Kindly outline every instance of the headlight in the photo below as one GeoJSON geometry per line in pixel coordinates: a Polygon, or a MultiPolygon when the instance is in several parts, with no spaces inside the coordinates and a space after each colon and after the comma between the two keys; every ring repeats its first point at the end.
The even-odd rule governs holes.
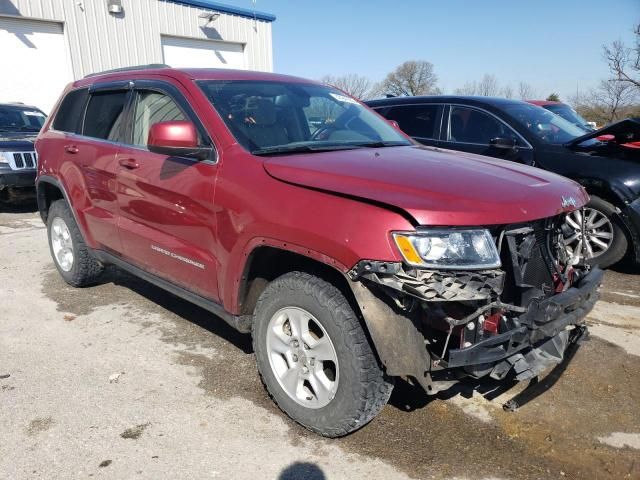
{"type": "Polygon", "coordinates": [[[483,269],[496,268],[501,266],[500,258],[494,241],[489,231],[484,229],[433,229],[410,233],[400,232],[393,232],[395,242],[406,261],[412,265],[425,268],[456,269],[483,269]]]}
{"type": "Polygon", "coordinates": [[[4,152],[0,152],[0,164],[9,164],[9,158],[8,153],[4,152]]]}

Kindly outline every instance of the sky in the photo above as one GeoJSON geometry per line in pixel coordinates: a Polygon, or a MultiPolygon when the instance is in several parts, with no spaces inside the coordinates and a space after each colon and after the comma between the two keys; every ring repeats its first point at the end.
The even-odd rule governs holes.
{"type": "MultiPolygon", "coordinates": [[[[440,87],[446,94],[470,81],[479,80],[486,73],[495,75],[502,86],[510,83],[516,93],[518,82],[524,81],[532,85],[540,98],[554,92],[565,98],[594,86],[609,74],[602,56],[602,45],[620,39],[631,45],[633,41],[633,24],[640,22],[640,0],[438,0],[363,0],[359,1],[335,0],[255,0],[255,10],[271,13],[278,17],[273,24],[274,72],[317,79],[326,74],[339,75],[354,73],[379,81],[405,60],[427,60],[434,64],[440,87]]],[[[225,3],[253,9],[253,0],[221,0],[225,3]]]]}

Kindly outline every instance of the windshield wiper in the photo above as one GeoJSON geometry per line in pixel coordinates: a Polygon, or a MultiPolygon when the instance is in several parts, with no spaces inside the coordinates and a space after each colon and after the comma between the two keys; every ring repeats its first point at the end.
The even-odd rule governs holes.
{"type": "Polygon", "coordinates": [[[365,142],[353,144],[358,147],[373,148],[378,148],[398,146],[405,146],[410,145],[409,142],[399,141],[374,141],[370,142],[365,142]]]}
{"type": "Polygon", "coordinates": [[[252,155],[259,155],[263,156],[268,155],[286,154],[316,152],[321,152],[341,150],[354,149],[359,148],[359,145],[313,145],[308,144],[304,145],[286,145],[266,147],[252,151],[252,155]]]}

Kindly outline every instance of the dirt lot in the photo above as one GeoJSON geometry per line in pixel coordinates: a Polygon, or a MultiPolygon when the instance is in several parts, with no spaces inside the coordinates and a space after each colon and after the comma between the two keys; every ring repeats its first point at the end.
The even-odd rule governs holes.
{"type": "Polygon", "coordinates": [[[238,334],[204,311],[115,269],[108,270],[101,285],[77,291],[63,284],[50,259],[44,228],[32,207],[0,213],[0,433],[0,478],[191,478],[309,480],[333,479],[474,478],[517,479],[640,479],[640,272],[608,272],[602,300],[590,317],[591,340],[581,347],[553,387],[514,413],[504,412],[501,405],[516,394],[520,386],[504,392],[494,383],[466,384],[433,400],[403,382],[397,385],[389,405],[369,426],[344,439],[328,440],[315,437],[282,416],[268,399],[258,379],[248,337],[238,334]]]}

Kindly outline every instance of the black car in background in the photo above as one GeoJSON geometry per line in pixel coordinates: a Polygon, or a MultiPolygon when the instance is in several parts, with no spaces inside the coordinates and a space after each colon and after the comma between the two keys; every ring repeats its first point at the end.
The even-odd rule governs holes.
{"type": "MultiPolygon", "coordinates": [[[[583,253],[590,263],[607,267],[619,262],[627,253],[640,264],[640,150],[631,143],[640,140],[640,120],[628,119],[593,132],[589,132],[542,108],[526,102],[508,99],[485,97],[429,96],[425,97],[395,97],[365,102],[373,109],[388,119],[396,122],[403,131],[424,145],[479,154],[538,167],[571,178],[583,185],[592,197],[584,212],[584,219],[578,210],[569,217],[565,240],[568,250],[577,258],[583,253]]],[[[571,199],[558,199],[563,202],[571,199]]]]}
{"type": "Polygon", "coordinates": [[[0,200],[10,200],[35,193],[35,180],[37,168],[37,158],[34,147],[35,138],[46,120],[46,115],[38,108],[17,103],[10,103],[6,104],[0,103],[0,200]]]}

